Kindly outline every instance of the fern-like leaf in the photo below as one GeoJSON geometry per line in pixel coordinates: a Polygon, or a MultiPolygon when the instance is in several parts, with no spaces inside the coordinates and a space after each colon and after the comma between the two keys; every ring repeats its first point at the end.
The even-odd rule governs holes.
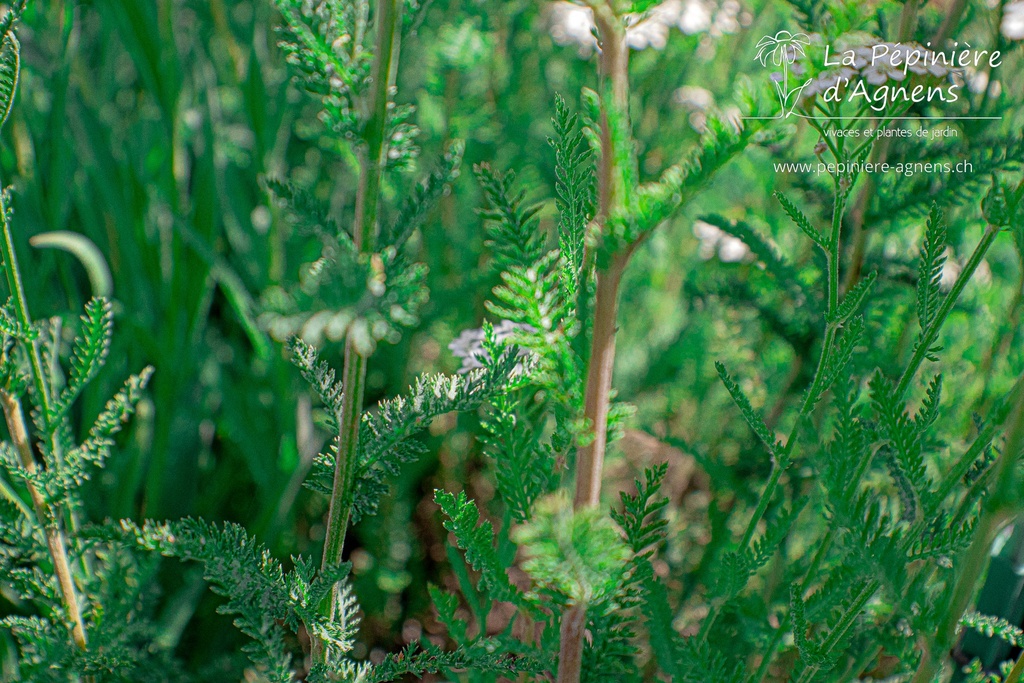
{"type": "Polygon", "coordinates": [[[52,407],[49,422],[52,426],[63,418],[83,389],[97,374],[102,367],[110,347],[113,315],[110,302],[104,298],[93,298],[86,305],[84,314],[81,319],[83,326],[81,334],[75,341],[72,350],[69,381],[52,407]]]}
{"type": "Polygon", "coordinates": [[[525,191],[514,191],[515,175],[512,171],[504,173],[494,171],[488,164],[478,164],[474,169],[488,203],[488,207],[480,211],[481,216],[487,221],[490,237],[487,244],[494,253],[499,270],[507,270],[514,266],[529,268],[542,256],[545,236],[539,232],[539,220],[535,217],[541,206],[523,207],[525,191]]]}
{"type": "Polygon", "coordinates": [[[720,378],[747,424],[762,442],[774,461],[784,451],[759,414],[754,410],[744,392],[729,374],[722,363],[716,361],[715,366],[720,378]]]}
{"type": "Polygon", "coordinates": [[[422,182],[417,184],[407,200],[402,206],[394,223],[383,237],[383,243],[398,249],[402,248],[414,231],[422,227],[438,202],[449,190],[452,184],[459,176],[464,147],[463,141],[453,141],[444,155],[438,168],[428,175],[422,182]]]}
{"type": "Polygon", "coordinates": [[[560,216],[559,231],[559,251],[562,258],[561,281],[564,296],[567,301],[575,301],[578,295],[587,226],[594,213],[594,173],[591,161],[592,151],[578,125],[579,116],[571,112],[568,106],[560,96],[556,96],[553,122],[556,135],[548,140],[555,150],[557,202],[560,216]]]}
{"type": "Polygon", "coordinates": [[[495,550],[494,529],[489,521],[480,522],[480,514],[476,504],[469,500],[464,492],[453,494],[437,489],[433,498],[445,515],[444,527],[454,535],[459,548],[465,552],[467,562],[481,574],[481,582],[492,599],[513,603],[522,609],[533,609],[525,597],[512,584],[495,550]]]}
{"type": "Polygon", "coordinates": [[[818,231],[804,213],[791,201],[781,192],[776,191],[774,195],[778,200],[787,214],[796,225],[816,244],[824,250],[828,249],[828,239],[818,231]]]}
{"type": "Polygon", "coordinates": [[[922,331],[926,330],[933,324],[940,302],[940,285],[943,269],[946,259],[946,230],[941,212],[937,205],[933,204],[930,212],[919,262],[917,288],[917,314],[922,331]]]}
{"type": "Polygon", "coordinates": [[[326,361],[320,360],[316,349],[296,336],[290,341],[289,346],[293,363],[298,367],[302,376],[313,389],[322,402],[329,413],[332,421],[331,428],[337,430],[341,420],[343,393],[343,388],[340,382],[336,380],[335,372],[326,361]]]}

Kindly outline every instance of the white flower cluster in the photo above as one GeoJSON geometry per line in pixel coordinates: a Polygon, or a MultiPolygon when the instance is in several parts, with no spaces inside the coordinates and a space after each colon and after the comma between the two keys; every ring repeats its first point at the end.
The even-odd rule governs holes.
{"type": "MultiPolygon", "coordinates": [[[[485,331],[481,328],[473,328],[462,331],[459,336],[449,344],[448,348],[456,358],[462,358],[462,363],[458,373],[463,374],[483,367],[491,360],[490,355],[483,345],[485,338],[485,331]]],[[[495,341],[500,344],[507,341],[520,331],[528,333],[536,332],[535,328],[527,324],[518,323],[508,320],[503,320],[493,328],[495,341]]],[[[523,358],[528,356],[530,352],[521,348],[517,356],[523,358]]],[[[516,375],[521,371],[521,365],[517,366],[516,375]]]]}
{"type": "MultiPolygon", "coordinates": [[[[627,16],[626,42],[631,49],[642,50],[650,47],[659,50],[666,47],[670,31],[673,27],[688,35],[707,32],[714,36],[738,32],[741,22],[749,21],[749,17],[741,12],[742,8],[738,0],[725,0],[720,5],[713,0],[665,0],[645,13],[627,16]]],[[[548,11],[549,32],[558,45],[576,45],[580,56],[587,57],[598,48],[592,9],[571,2],[557,1],[551,4],[548,11]]]]}

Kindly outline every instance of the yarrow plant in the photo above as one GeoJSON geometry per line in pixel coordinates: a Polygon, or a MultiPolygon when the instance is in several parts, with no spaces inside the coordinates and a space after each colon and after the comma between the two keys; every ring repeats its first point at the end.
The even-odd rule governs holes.
{"type": "MultiPolygon", "coordinates": [[[[367,405],[373,368],[431,311],[424,252],[436,211],[455,199],[467,145],[447,135],[431,171],[420,174],[418,110],[402,101],[403,52],[434,13],[414,0],[274,0],[280,52],[316,121],[304,132],[349,172],[332,178],[329,202],[299,172],[261,177],[276,220],[294,228],[297,238],[283,248],[288,273],[255,296],[255,324],[279,342],[324,442],[301,481],[324,511],[317,544],[284,560],[242,524],[205,519],[92,521],[84,504],[88,482],[117,448],[116,436],[143,398],[153,370],[131,376],[86,429],[77,403],[106,360],[115,316],[110,301],[91,298],[69,344],[59,320],[33,321],[15,251],[9,190],[0,194],[0,251],[11,300],[0,309],[0,398],[9,437],[0,449],[0,577],[15,609],[0,622],[17,643],[5,681],[220,680],[236,672],[252,681],[363,682],[406,680],[729,683],[970,680],[1020,683],[1024,656],[992,661],[971,650],[965,631],[1024,647],[1018,613],[986,613],[977,594],[1004,590],[985,580],[994,546],[1024,514],[1024,376],[1019,368],[992,382],[1001,348],[1019,338],[1020,290],[967,409],[962,362],[945,349],[958,318],[973,320],[972,288],[1000,249],[1024,262],[1024,141],[996,123],[1021,111],[1005,99],[899,99],[890,85],[959,88],[953,70],[936,59],[966,9],[958,2],[925,49],[915,1],[868,16],[850,4],[792,2],[799,31],[773,30],[744,61],[783,70],[760,88],[740,79],[731,117],[707,104],[699,141],[673,161],[651,154],[635,109],[646,93],[631,80],[631,59],[645,47],[668,48],[670,25],[689,35],[711,28],[712,7],[704,3],[591,1],[553,8],[577,23],[553,37],[593,51],[596,68],[578,97],[555,97],[547,125],[553,202],[534,204],[533,169],[503,169],[494,159],[473,164],[485,254],[476,283],[488,282],[481,324],[443,339],[459,370],[416,375],[406,391],[367,405]],[[636,311],[620,305],[666,231],[685,220],[699,244],[683,289],[696,312],[709,305],[733,348],[714,347],[706,369],[690,355],[679,363],[716,378],[699,393],[693,430],[673,431],[673,420],[635,430],[650,414],[629,402],[617,347],[636,311]],[[433,440],[453,413],[464,414],[479,462],[471,480],[431,485],[420,511],[443,537],[426,593],[437,632],[410,636],[404,649],[366,651],[357,573],[371,563],[351,534],[391,504],[413,467],[434,466],[433,440]],[[158,610],[162,558],[193,564],[246,641],[241,669],[233,652],[209,671],[196,671],[178,644],[187,616],[158,610]],[[753,207],[729,189],[736,168],[807,144],[827,170],[815,178],[778,182],[770,198],[753,207]],[[956,104],[983,145],[960,147],[933,140],[899,149],[877,131],[908,126],[943,104],[956,104]],[[948,170],[900,187],[865,175],[865,162],[929,163],[961,154],[975,160],[985,179],[958,182],[948,170]],[[677,460],[641,466],[630,483],[615,473],[615,446],[627,433],[677,460]],[[757,352],[746,353],[739,321],[763,326],[757,352]],[[673,482],[681,461],[702,472],[704,484],[673,482]],[[808,55],[827,46],[843,57],[818,69],[808,55]],[[783,357],[783,381],[763,381],[772,357],[783,357]],[[913,226],[911,257],[889,247],[913,226]],[[731,202],[717,213],[707,208],[724,183],[731,202]]],[[[21,65],[15,28],[26,9],[23,0],[0,20],[0,119],[11,110],[21,65]]]]}

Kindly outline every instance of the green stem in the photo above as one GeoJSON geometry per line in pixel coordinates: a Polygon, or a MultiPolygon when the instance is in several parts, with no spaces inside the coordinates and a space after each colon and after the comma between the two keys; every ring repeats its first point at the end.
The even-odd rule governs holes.
{"type": "MultiPolygon", "coordinates": [[[[824,369],[830,357],[838,329],[836,323],[830,321],[838,309],[839,261],[842,217],[845,206],[846,191],[840,189],[837,177],[833,212],[827,256],[827,302],[826,323],[822,347],[811,385],[805,396],[799,412],[791,429],[785,445],[773,460],[769,479],[752,516],[748,522],[736,552],[741,554],[746,551],[777,489],[783,475],[790,465],[799,430],[803,421],[811,412],[822,390],[821,385],[824,369]]],[[[724,604],[723,599],[713,603],[708,615],[703,622],[698,638],[702,641],[706,639],[724,604]]],[[[767,672],[768,660],[762,662],[760,673],[767,672]]]]}
{"type": "MultiPolygon", "coordinates": [[[[28,310],[26,297],[15,253],[13,241],[7,214],[8,210],[4,197],[0,193],[0,223],[2,223],[2,240],[0,240],[0,254],[3,260],[5,274],[12,297],[17,321],[26,334],[32,332],[32,320],[28,310]]],[[[49,422],[52,413],[49,388],[46,383],[38,340],[34,339],[25,344],[29,357],[33,386],[37,395],[42,421],[47,432],[51,431],[49,422]]]]}
{"type": "Polygon", "coordinates": [[[910,362],[905,369],[895,390],[894,397],[895,402],[902,401],[917,372],[936,340],[941,328],[970,279],[996,238],[1000,231],[999,227],[989,224],[981,240],[971,255],[948,294],[943,300],[933,321],[922,334],[910,362]]]}
{"type": "MultiPolygon", "coordinates": [[[[379,0],[376,9],[375,60],[372,69],[372,79],[364,138],[366,147],[362,157],[352,236],[360,253],[371,253],[376,245],[380,191],[387,150],[387,108],[398,60],[398,34],[402,4],[401,0],[379,0]]],[[[322,564],[324,568],[341,564],[354,496],[354,476],[357,463],[359,435],[368,355],[359,352],[350,334],[346,340],[343,379],[344,392],[339,427],[338,446],[322,564]]],[[[313,643],[314,661],[326,664],[328,655],[325,643],[316,639],[313,643]]],[[[334,594],[321,607],[321,613],[334,617],[336,598],[334,594]]]]}
{"type": "MultiPolygon", "coordinates": [[[[32,481],[26,481],[39,524],[44,530],[65,610],[72,623],[72,638],[79,649],[87,649],[87,638],[79,602],[67,553],[67,540],[61,526],[60,517],[51,507],[42,493],[32,481]]],[[[0,239],[0,255],[14,304],[16,318],[24,334],[32,333],[32,323],[16,257],[5,198],[0,192],[0,223],[2,227],[0,239]]],[[[18,452],[22,467],[30,473],[36,471],[36,463],[32,452],[27,423],[19,400],[5,390],[0,392],[0,399],[10,435],[18,452]]],[[[48,390],[37,340],[25,342],[30,360],[32,378],[44,427],[48,434],[52,434],[49,423],[51,412],[48,390]]]]}
{"type": "MultiPolygon", "coordinates": [[[[828,361],[836,338],[837,328],[833,322],[827,322],[818,363],[815,369],[812,382],[784,447],[779,456],[773,463],[769,480],[752,517],[748,523],[737,552],[743,553],[752,539],[757,526],[767,509],[784,472],[788,468],[802,422],[811,412],[821,390],[822,372],[828,361]]],[[[836,190],[827,259],[827,307],[826,318],[831,320],[838,308],[840,236],[843,211],[845,206],[845,193],[837,187],[836,190]]]]}

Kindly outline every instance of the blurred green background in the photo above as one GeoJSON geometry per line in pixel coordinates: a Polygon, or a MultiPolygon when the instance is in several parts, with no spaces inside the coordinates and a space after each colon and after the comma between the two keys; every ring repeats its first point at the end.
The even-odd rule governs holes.
{"type": "MultiPolygon", "coordinates": [[[[304,244],[264,190],[263,177],[283,177],[330,201],[343,225],[355,191],[355,160],[347,143],[330,137],[316,119],[317,104],[292,85],[274,35],[277,16],[270,0],[53,0],[30,3],[21,32],[23,67],[19,96],[0,148],[0,175],[15,188],[16,238],[34,314],[41,318],[79,310],[91,293],[87,272],[68,252],[30,247],[31,236],[66,229],[86,236],[100,248],[112,273],[117,315],[111,360],[80,406],[84,426],[127,375],[150,363],[157,369],[148,399],[88,498],[92,519],[196,516],[242,522],[281,557],[297,552],[319,553],[326,502],[300,485],[323,438],[297,372],[258,324],[260,293],[296,279],[304,244]]],[[[786,219],[770,194],[781,188],[819,219],[830,211],[826,177],[775,174],[771,162],[813,160],[814,136],[797,126],[784,144],[753,150],[727,167],[700,199],[641,248],[628,273],[622,296],[616,386],[640,410],[610,469],[624,481],[646,462],[671,459],[677,530],[668,557],[691,586],[701,575],[693,559],[706,538],[708,488],[762,480],[769,463],[745,455],[754,445],[739,420],[714,418],[729,402],[712,369],[714,359],[742,369],[746,391],[774,422],[785,419],[811,370],[799,361],[814,344],[820,316],[817,255],[786,219]],[[746,220],[767,234],[792,266],[792,282],[782,283],[740,244],[708,231],[696,219],[711,212],[746,220]]],[[[595,58],[577,31],[569,4],[516,0],[434,0],[403,38],[398,100],[417,104],[421,171],[431,168],[450,139],[466,140],[465,172],[418,239],[431,294],[417,327],[373,356],[368,377],[368,403],[403,390],[417,373],[458,368],[446,345],[463,329],[480,326],[487,294],[496,281],[483,244],[479,189],[468,168],[479,161],[516,172],[530,200],[543,201],[542,227],[553,225],[554,159],[547,141],[556,92],[577,107],[581,87],[596,87],[595,58]]],[[[965,258],[981,233],[977,194],[990,172],[1013,167],[1024,155],[1011,141],[1024,122],[1020,43],[1003,34],[1006,3],[968,2],[959,38],[1006,51],[1004,64],[980,92],[969,92],[958,112],[997,112],[1002,122],[964,122],[956,139],[928,146],[902,145],[892,156],[977,160],[972,177],[882,178],[866,205],[865,269],[879,269],[885,298],[870,320],[872,344],[900,348],[899,332],[913,322],[913,260],[930,200],[948,209],[953,260],[965,258]]],[[[439,419],[431,429],[429,457],[409,467],[375,517],[363,520],[349,539],[368,655],[437,632],[426,598],[426,581],[447,582],[444,536],[429,494],[436,487],[467,487],[485,504],[493,492],[473,432],[474,416],[439,419]]],[[[760,36],[800,24],[800,10],[785,2],[688,0],[679,3],[690,21],[671,28],[664,43],[633,52],[632,103],[641,178],[653,178],[695,145],[707,111],[729,111],[738,81],[767,77],[754,55],[760,36]]],[[[1024,348],[1017,333],[1023,307],[1021,256],[1010,238],[996,245],[946,331],[947,400],[959,406],[947,429],[962,439],[971,418],[1024,369],[1024,348]]],[[[188,666],[211,677],[240,670],[237,635],[191,568],[166,567],[164,622],[173,624],[188,666]]],[[[901,5],[895,2],[829,3],[850,29],[886,34],[901,5]]],[[[949,7],[938,1],[922,9],[919,36],[934,34],[949,7]]],[[[400,198],[420,174],[393,174],[387,196],[400,198]]],[[[324,355],[340,368],[340,346],[324,355]]]]}

